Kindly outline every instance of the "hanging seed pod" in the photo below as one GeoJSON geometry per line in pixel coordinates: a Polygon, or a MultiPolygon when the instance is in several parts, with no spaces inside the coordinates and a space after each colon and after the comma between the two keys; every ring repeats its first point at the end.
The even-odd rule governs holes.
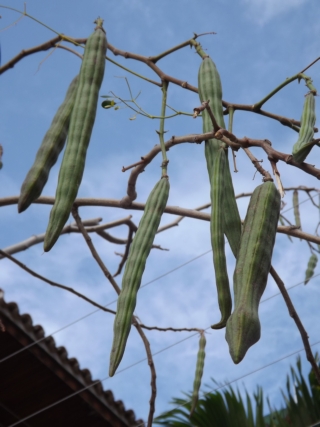
{"type": "Polygon", "coordinates": [[[199,392],[201,384],[201,381],[203,373],[205,357],[205,353],[206,339],[204,333],[201,333],[199,341],[199,348],[197,356],[197,361],[196,366],[195,377],[193,385],[193,390],[191,406],[190,413],[189,417],[191,417],[197,405],[199,396],[199,392]]]}
{"type": "Polygon", "coordinates": [[[314,145],[312,141],[314,134],[314,128],[316,120],[315,107],[315,95],[313,90],[306,95],[301,120],[301,126],[298,141],[294,144],[292,153],[293,157],[296,162],[300,163],[304,161],[314,145]]]}
{"type": "Polygon", "coordinates": [[[293,206],[294,210],[295,224],[296,226],[301,228],[301,224],[299,208],[299,200],[298,191],[296,190],[294,190],[293,195],[293,206]]]}
{"type": "Polygon", "coordinates": [[[280,210],[280,195],[273,182],[266,182],[255,189],[251,197],[243,228],[238,257],[234,274],[234,285],[235,305],[234,310],[227,322],[226,329],[226,339],[229,345],[229,350],[234,363],[240,363],[248,349],[260,339],[260,323],[258,315],[258,309],[259,303],[266,286],[275,240],[280,210]]]}
{"type": "Polygon", "coordinates": [[[57,240],[69,216],[81,182],[84,169],[87,149],[89,144],[97,110],[98,96],[104,75],[107,44],[105,32],[102,26],[103,20],[99,18],[96,20],[97,25],[93,34],[88,38],[81,67],[75,101],[71,116],[68,138],[64,155],[60,169],[55,202],[50,214],[50,218],[45,237],[44,244],[45,253],[51,249],[57,240]]]}
{"type": "MultiPolygon", "coordinates": [[[[241,221],[236,201],[229,167],[228,154],[225,144],[218,140],[213,138],[205,142],[205,154],[211,187],[212,210],[211,225],[211,240],[213,251],[213,256],[219,305],[221,312],[221,319],[219,323],[211,327],[216,328],[223,328],[231,312],[232,304],[229,283],[226,266],[225,251],[224,234],[226,235],[234,255],[237,256],[241,235],[241,221]]],[[[219,126],[225,129],[222,104],[222,89],[220,77],[214,62],[209,57],[205,57],[201,63],[198,76],[199,95],[201,102],[209,100],[209,104],[212,111],[219,126]]],[[[212,131],[213,126],[208,112],[205,109],[202,113],[203,123],[203,132],[208,132],[212,131]]]]}
{"type": "Polygon", "coordinates": [[[211,218],[210,222],[211,236],[211,240],[213,252],[213,258],[218,296],[218,302],[221,314],[221,319],[218,323],[211,326],[214,329],[220,329],[224,327],[231,313],[232,306],[232,302],[229,283],[225,253],[225,249],[224,228],[225,224],[224,219],[224,210],[220,208],[223,204],[225,195],[224,179],[225,175],[225,169],[227,160],[223,148],[220,148],[216,154],[213,165],[214,171],[211,181],[211,218]]]}
{"type": "Polygon", "coordinates": [[[113,376],[122,359],[131,327],[132,317],[136,304],[136,300],[147,258],[149,254],[157,231],[160,223],[161,217],[166,206],[169,194],[169,182],[167,177],[163,177],[155,186],[148,198],[143,215],[140,222],[131,246],[122,281],[122,286],[117,305],[117,310],[114,322],[114,334],[110,358],[109,375],[113,376]]]}
{"type": "Polygon", "coordinates": [[[44,187],[48,179],[51,168],[56,162],[60,153],[64,146],[67,136],[71,114],[74,104],[76,91],[78,83],[78,75],[72,81],[67,92],[65,99],[54,117],[50,127],[44,137],[35,159],[34,163],[28,173],[22,185],[18,205],[18,212],[20,213],[27,209],[33,201],[37,199],[41,194],[44,187]]]}
{"type": "Polygon", "coordinates": [[[317,255],[313,253],[310,257],[309,261],[308,262],[307,269],[305,275],[305,280],[304,284],[306,285],[314,274],[315,269],[318,261],[318,259],[317,255]]]}

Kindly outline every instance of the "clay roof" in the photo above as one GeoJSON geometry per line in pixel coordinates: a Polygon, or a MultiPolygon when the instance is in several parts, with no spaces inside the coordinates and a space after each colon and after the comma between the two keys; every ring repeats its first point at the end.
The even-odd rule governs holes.
{"type": "Polygon", "coordinates": [[[100,381],[94,381],[88,369],[80,369],[77,358],[69,358],[65,347],[57,347],[54,340],[50,335],[46,337],[43,328],[39,325],[34,325],[30,314],[20,314],[18,306],[15,302],[5,302],[1,289],[0,291],[0,427],[4,426],[8,427],[12,425],[48,427],[54,426],[123,427],[144,426],[143,420],[136,420],[134,412],[130,410],[126,410],[122,401],[115,401],[113,394],[110,390],[104,390],[100,381]],[[29,418],[28,417],[36,412],[40,413],[29,418]]]}

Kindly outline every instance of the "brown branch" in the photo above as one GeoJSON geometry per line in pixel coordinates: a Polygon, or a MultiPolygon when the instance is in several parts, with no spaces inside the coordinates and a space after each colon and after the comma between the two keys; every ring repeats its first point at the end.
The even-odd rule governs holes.
{"type": "Polygon", "coordinates": [[[73,206],[72,210],[72,214],[76,222],[78,227],[82,234],[91,252],[94,259],[95,259],[105,276],[109,281],[119,296],[120,290],[120,288],[107,268],[104,264],[96,250],[89,235],[84,226],[78,213],[78,209],[77,206],[73,206]]]}
{"type": "Polygon", "coordinates": [[[168,331],[179,332],[185,332],[183,331],[190,332],[200,332],[200,334],[203,330],[204,329],[196,328],[175,328],[171,327],[163,328],[155,326],[147,326],[143,324],[139,323],[141,324],[139,325],[145,329],[152,330],[156,330],[164,332],[168,331]]]}
{"type": "Polygon", "coordinates": [[[301,336],[304,346],[306,354],[307,359],[310,363],[314,371],[316,377],[320,386],[320,370],[314,358],[309,342],[307,333],[295,309],[288,293],[283,282],[271,265],[270,272],[271,275],[275,281],[284,299],[288,309],[290,315],[293,319],[296,324],[301,336]]]}
{"type": "MultiPolygon", "coordinates": [[[[171,228],[175,226],[178,226],[181,221],[186,217],[184,216],[179,216],[173,221],[172,222],[161,227],[160,226],[156,233],[159,233],[166,230],[171,228]]],[[[206,204],[199,206],[201,207],[195,208],[196,211],[200,211],[208,208],[211,207],[211,203],[206,203],[206,204]]]]}
{"type": "Polygon", "coordinates": [[[45,51],[50,49],[56,47],[56,44],[63,40],[73,41],[77,44],[82,44],[86,42],[86,39],[78,39],[66,38],[62,35],[60,35],[46,42],[34,47],[27,49],[22,50],[21,52],[14,57],[1,67],[0,68],[0,74],[4,73],[6,71],[11,68],[12,68],[21,60],[27,56],[41,51],[45,51]]]}
{"type": "Polygon", "coordinates": [[[3,258],[7,258],[13,262],[31,275],[47,283],[52,286],[65,290],[83,299],[91,304],[96,307],[102,310],[110,313],[115,314],[115,311],[108,309],[105,307],[99,304],[82,294],[76,291],[72,288],[60,284],[50,280],[41,275],[37,273],[33,270],[29,268],[24,264],[19,261],[8,253],[2,250],[0,250],[1,257],[3,258]]]}
{"type": "Polygon", "coordinates": [[[128,257],[131,244],[132,243],[133,231],[130,227],[129,229],[128,236],[126,245],[125,252],[122,257],[121,261],[116,272],[113,276],[114,277],[115,277],[120,274],[121,274],[122,269],[128,257]]]}
{"type": "MultiPolygon", "coordinates": [[[[23,241],[2,249],[7,253],[12,254],[26,250],[32,246],[37,244],[43,242],[45,237],[45,233],[43,233],[38,235],[34,235],[23,241]]],[[[76,225],[76,223],[72,223],[64,227],[60,234],[65,234],[73,232],[80,232],[76,225]]],[[[83,220],[83,224],[87,226],[93,226],[99,223],[103,218],[97,218],[95,219],[83,220]]],[[[4,257],[0,255],[0,260],[4,257]]]]}
{"type": "Polygon", "coordinates": [[[259,173],[264,177],[263,180],[264,182],[269,181],[273,181],[272,177],[271,176],[261,165],[262,160],[260,161],[254,156],[248,148],[245,148],[243,149],[259,173]]]}
{"type": "Polygon", "coordinates": [[[220,139],[228,144],[229,142],[229,138],[234,142],[240,144],[242,148],[255,147],[261,147],[265,151],[267,155],[269,160],[276,162],[280,160],[290,165],[298,168],[311,175],[317,177],[315,178],[320,179],[320,170],[316,168],[312,165],[304,162],[300,163],[296,162],[291,154],[282,153],[272,148],[270,140],[261,140],[248,138],[246,137],[239,139],[234,135],[224,129],[220,129],[215,135],[215,138],[220,139]]]}
{"type": "MultiPolygon", "coordinates": [[[[146,337],[138,323],[138,322],[135,316],[132,316],[132,323],[136,328],[142,339],[147,353],[148,364],[150,368],[151,374],[151,393],[149,414],[148,421],[148,427],[152,427],[153,414],[155,410],[155,406],[154,404],[156,396],[156,373],[153,360],[149,342],[146,337]]],[[[120,289],[113,277],[107,268],[104,264],[97,252],[94,246],[90,237],[82,223],[81,219],[78,213],[78,209],[75,205],[72,209],[72,214],[78,226],[81,231],[86,242],[94,258],[97,262],[99,266],[115,290],[118,295],[120,294],[120,289]]]]}
{"type": "MultiPolygon", "coordinates": [[[[121,50],[108,43],[108,49],[113,52],[114,56],[120,55],[127,59],[133,59],[144,63],[152,69],[160,78],[161,82],[167,81],[189,90],[197,93],[198,89],[184,81],[176,78],[172,76],[166,74],[157,66],[155,64],[151,58],[138,54],[133,53],[126,51],[121,50]]],[[[161,84],[155,82],[151,82],[161,86],[163,85],[161,84]]]]}
{"type": "Polygon", "coordinates": [[[154,413],[155,411],[155,401],[157,392],[156,383],[156,372],[149,341],[146,336],[142,330],[142,327],[137,320],[137,318],[133,315],[133,324],[136,328],[142,339],[146,350],[148,363],[151,373],[151,383],[150,381],[151,389],[151,396],[149,402],[149,413],[148,418],[147,427],[152,427],[154,413]]]}
{"type": "MultiPolygon", "coordinates": [[[[148,57],[141,55],[132,53],[118,49],[109,43],[108,44],[108,49],[112,51],[114,55],[118,55],[145,63],[148,66],[160,77],[161,82],[167,81],[194,92],[198,94],[198,88],[191,85],[184,81],[164,73],[160,68],[155,65],[155,62],[163,56],[163,54],[152,57],[148,57]]],[[[87,38],[77,39],[62,35],[58,35],[58,36],[38,46],[28,49],[23,50],[0,68],[0,74],[1,74],[11,68],[23,58],[34,53],[47,50],[56,46],[57,43],[62,40],[70,42],[77,45],[86,43],[87,38]]],[[[223,106],[226,107],[226,111],[223,113],[228,114],[229,109],[246,111],[262,115],[278,121],[282,124],[298,131],[297,126],[301,126],[300,121],[291,119],[259,109],[254,108],[254,105],[235,104],[227,101],[222,101],[223,106]]],[[[166,54],[172,53],[176,49],[191,44],[191,39],[174,48],[168,50],[166,54]]],[[[150,82],[161,87],[162,83],[157,82],[147,79],[150,82]]],[[[315,128],[315,132],[317,132],[318,128],[315,128]]],[[[315,63],[319,58],[314,61],[315,63]]],[[[195,37],[199,37],[196,34],[195,37]]],[[[311,66],[311,63],[307,68],[311,66]]]]}

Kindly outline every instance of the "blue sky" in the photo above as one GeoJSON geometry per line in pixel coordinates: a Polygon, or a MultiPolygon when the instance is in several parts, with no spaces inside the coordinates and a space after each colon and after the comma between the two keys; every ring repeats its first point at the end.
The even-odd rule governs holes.
{"type": "MultiPolygon", "coordinates": [[[[57,31],[73,37],[87,37],[93,32],[93,21],[99,16],[104,17],[108,41],[120,49],[149,56],[162,52],[192,37],[194,33],[217,32],[198,39],[217,65],[223,83],[223,100],[253,105],[284,80],[298,72],[319,56],[320,25],[318,19],[320,6],[317,0],[215,0],[186,0],[56,1],[29,0],[27,12],[57,31]]],[[[43,137],[72,79],[79,71],[81,59],[64,50],[58,49],[53,52],[40,52],[25,58],[1,76],[0,131],[4,151],[3,168],[0,173],[0,197],[17,195],[43,137]]],[[[127,109],[103,110],[99,105],[79,196],[121,199],[125,194],[129,172],[121,173],[122,166],[136,162],[158,142],[158,121],[139,116],[132,121],[133,112],[127,109]]],[[[211,252],[182,268],[154,282],[139,292],[136,313],[146,325],[206,328],[219,319],[211,252]]],[[[262,337],[239,365],[233,365],[222,331],[209,330],[203,384],[211,384],[210,377],[219,382],[230,381],[301,348],[301,339],[281,297],[277,296],[260,305],[262,337]]],[[[116,300],[115,294],[92,258],[81,236],[72,234],[63,236],[50,252],[44,254],[41,243],[16,255],[19,260],[52,280],[74,288],[103,305],[116,300]]],[[[14,301],[50,334],[95,309],[87,303],[64,291],[55,289],[30,276],[7,260],[1,260],[1,284],[7,301],[14,301]]],[[[66,345],[70,356],[78,359],[82,368],[90,368],[94,378],[107,378],[113,319],[108,313],[98,312],[53,335],[57,345],[66,345]]],[[[156,236],[155,243],[171,250],[151,252],[142,282],[146,283],[210,249],[209,223],[185,218],[179,226],[156,236]]],[[[170,205],[194,208],[209,201],[209,184],[202,145],[182,144],[169,150],[170,205]]],[[[156,415],[170,408],[169,400],[192,388],[198,341],[197,335],[155,356],[158,389],[156,415]]],[[[34,205],[19,216],[15,205],[0,208],[0,247],[4,248],[46,230],[50,206],[34,205]]],[[[140,417],[147,419],[150,377],[147,363],[143,362],[103,382],[104,387],[110,390],[140,417]]],[[[123,76],[128,80],[134,95],[140,92],[139,105],[150,114],[159,116],[161,105],[161,90],[108,62],[100,95],[113,93],[125,99],[130,96],[123,76]]],[[[236,112],[233,131],[238,137],[268,138],[277,150],[290,153],[298,135],[276,122],[250,113],[236,112]]],[[[310,252],[306,243],[295,239],[292,244],[285,235],[278,235],[272,263],[288,287],[302,281],[310,252]]],[[[54,37],[54,33],[26,17],[0,34],[2,65],[22,50],[38,45],[54,37]]],[[[296,286],[290,294],[313,343],[319,340],[319,280],[316,276],[307,286],[296,286]]],[[[258,383],[276,406],[281,402],[279,387],[283,386],[288,367],[296,361],[293,357],[247,377],[237,384],[252,393],[258,383]]],[[[200,57],[188,47],[165,58],[157,64],[163,71],[196,86],[200,57]]],[[[299,120],[307,87],[294,81],[265,105],[266,110],[299,120]]],[[[244,152],[239,151],[237,157],[239,173],[233,175],[236,194],[252,191],[261,181],[244,152]]],[[[170,84],[167,104],[177,110],[191,113],[199,103],[198,95],[170,84]]],[[[102,217],[104,223],[131,215],[137,225],[142,212],[98,207],[80,208],[81,219],[102,217]]],[[[144,202],[160,175],[161,160],[158,155],[137,180],[138,202],[144,202]]],[[[166,122],[167,137],[202,132],[202,120],[181,115],[166,122]]],[[[318,187],[317,179],[281,162],[279,168],[284,187],[302,185],[318,187]]],[[[187,333],[146,331],[152,350],[156,352],[191,335],[187,333]]],[[[120,370],[145,357],[143,345],[135,330],[132,329],[120,370]]],[[[98,236],[91,236],[110,272],[116,271],[120,258],[113,253],[122,249],[103,240],[98,236]]],[[[318,213],[309,200],[301,206],[302,228],[313,234],[318,221],[318,213]]],[[[157,76],[144,64],[108,53],[109,57],[140,74],[158,80],[157,76]]],[[[52,170],[43,194],[54,197],[60,160],[52,170]]],[[[20,16],[1,7],[1,30],[20,16]]],[[[320,88],[319,62],[306,72],[313,78],[315,87],[320,88]]],[[[230,279],[234,268],[234,260],[227,243],[226,248],[230,279]]],[[[316,146],[307,160],[319,166],[319,151],[316,146]]],[[[264,161],[263,166],[271,172],[266,155],[258,148],[253,153],[264,161]]],[[[279,292],[270,278],[264,298],[279,292]]],[[[110,232],[118,237],[126,237],[127,229],[123,225],[110,232]]],[[[22,10],[24,2],[13,0],[2,4],[22,10]]],[[[239,199],[239,208],[243,219],[249,199],[239,199]]],[[[292,192],[288,192],[283,200],[290,208],[292,192]]],[[[167,214],[162,218],[162,225],[172,221],[173,217],[167,214]]],[[[302,353],[304,372],[310,369],[302,353]]],[[[286,214],[293,221],[292,209],[286,214]]]]}

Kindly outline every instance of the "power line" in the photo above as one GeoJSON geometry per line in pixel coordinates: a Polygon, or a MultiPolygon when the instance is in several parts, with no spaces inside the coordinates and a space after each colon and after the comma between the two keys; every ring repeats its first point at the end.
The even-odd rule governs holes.
{"type": "MultiPolygon", "coordinates": [[[[100,311],[102,309],[97,309],[67,324],[48,335],[30,344],[11,354],[0,360],[0,364],[19,354],[35,345],[56,334],[62,331],[84,319],[100,311]]],[[[161,275],[156,278],[151,280],[140,287],[140,289],[147,286],[181,268],[194,261],[213,251],[211,249],[207,251],[178,266],[161,275]]],[[[260,304],[282,294],[279,292],[267,298],[260,301],[260,304]]],[[[287,291],[304,283],[304,280],[296,284],[286,288],[287,291]]],[[[118,301],[115,299],[103,307],[108,307],[118,301]]],[[[320,272],[319,274],[313,276],[308,280],[310,281],[319,276],[320,276],[320,272]]]]}
{"type": "MultiPolygon", "coordinates": [[[[61,331],[92,315],[100,311],[102,309],[96,309],[79,318],[70,323],[67,324],[57,330],[46,336],[28,345],[6,357],[0,360],[0,364],[1,363],[17,355],[35,345],[45,340],[46,338],[51,337],[61,331]]],[[[147,286],[156,281],[172,273],[177,270],[213,251],[211,249],[207,251],[178,266],[157,277],[142,285],[140,289],[147,286]]],[[[115,299],[103,307],[108,307],[113,304],[117,302],[117,299],[115,299]]]]}
{"type": "MultiPolygon", "coordinates": [[[[12,427],[16,426],[25,421],[71,398],[92,387],[101,382],[105,381],[112,377],[108,376],[100,380],[96,381],[90,385],[83,388],[45,407],[10,425],[7,427],[12,427]]],[[[211,391],[216,391],[225,387],[233,383],[251,375],[290,357],[304,350],[304,347],[265,365],[226,383],[211,391]]],[[[196,333],[191,335],[152,354],[153,357],[191,338],[198,334],[196,333]]],[[[117,371],[115,375],[119,374],[147,360],[147,357],[135,362],[124,368],[117,371]]],[[[312,347],[320,343],[320,340],[310,345],[312,347]]],[[[206,330],[210,328],[209,326],[206,330]]]]}
{"type": "MultiPolygon", "coordinates": [[[[100,311],[100,309],[97,309],[89,313],[62,327],[48,335],[34,342],[12,354],[0,360],[0,364],[1,363],[17,355],[35,345],[43,341],[47,338],[56,334],[84,319],[100,311]]],[[[207,251],[178,266],[171,270],[146,283],[140,287],[140,289],[162,278],[183,267],[190,263],[213,251],[211,249],[207,251]]],[[[299,205],[306,202],[312,198],[313,198],[317,195],[311,196],[303,201],[298,203],[299,205]]],[[[278,293],[261,301],[261,303],[266,301],[280,294],[278,293]]],[[[115,303],[118,300],[116,299],[104,306],[106,308],[115,303]]],[[[286,289],[289,290],[296,286],[297,286],[305,282],[301,282],[286,289]]],[[[308,280],[311,280],[320,274],[317,274],[308,280]]],[[[283,212],[286,212],[294,208],[292,207],[283,212]]]]}

